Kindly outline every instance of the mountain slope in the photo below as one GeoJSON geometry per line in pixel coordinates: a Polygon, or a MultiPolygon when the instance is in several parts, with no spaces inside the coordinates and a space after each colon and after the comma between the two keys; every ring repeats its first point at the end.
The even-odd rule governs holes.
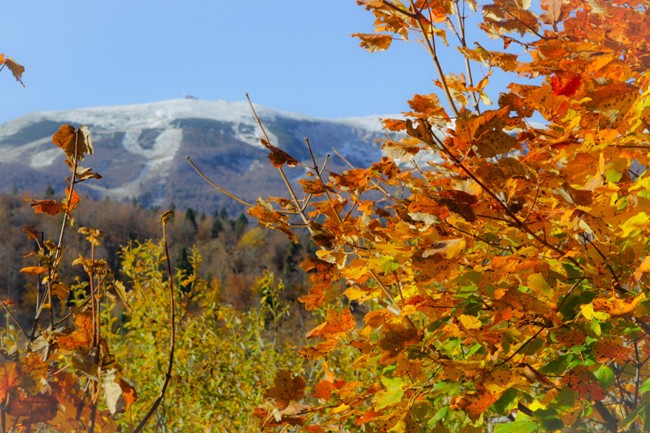
{"type": "MultiPolygon", "coordinates": [[[[172,203],[181,208],[190,207],[208,212],[224,206],[235,212],[237,204],[213,190],[190,167],[185,157],[189,156],[218,185],[249,201],[253,201],[260,195],[284,195],[282,181],[266,159],[268,152],[258,141],[263,134],[246,102],[204,101],[189,99],[180,99],[131,106],[103,107],[66,111],[33,113],[0,126],[0,191],[31,191],[38,196],[50,185],[56,187],[63,184],[66,172],[62,154],[51,142],[51,137],[61,124],[88,125],[93,136],[95,151],[84,163],[104,176],[102,180],[80,184],[80,189],[96,198],[107,197],[117,200],[135,200],[145,206],[168,206],[172,203]]],[[[327,120],[255,106],[273,143],[301,161],[310,160],[303,138],[308,136],[317,156],[321,158],[336,148],[355,165],[363,165],[381,158],[381,153],[377,139],[383,135],[378,117],[327,120]]],[[[327,167],[334,171],[345,169],[342,161],[334,157],[327,167]]],[[[289,176],[297,177],[304,174],[304,168],[296,167],[288,171],[289,176]]]]}

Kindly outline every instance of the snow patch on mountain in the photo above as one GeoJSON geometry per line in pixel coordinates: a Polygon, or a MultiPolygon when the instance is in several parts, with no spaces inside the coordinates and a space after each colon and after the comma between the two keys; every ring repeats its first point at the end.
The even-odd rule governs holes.
{"type": "MultiPolygon", "coordinates": [[[[255,110],[265,130],[259,124],[247,102],[209,101],[178,99],[137,105],[89,108],[73,110],[33,113],[0,126],[0,163],[21,163],[35,170],[29,187],[37,189],[44,188],[37,178],[56,160],[63,158],[61,151],[51,143],[51,135],[64,123],[88,126],[95,142],[96,153],[90,164],[103,174],[110,173],[112,178],[103,181],[83,183],[96,196],[122,200],[142,197],[147,206],[161,205],[165,202],[195,199],[201,202],[185,203],[199,208],[214,205],[218,200],[205,201],[206,193],[198,199],[202,185],[191,176],[178,176],[184,173],[182,152],[192,153],[193,159],[207,161],[203,167],[209,176],[220,176],[223,171],[244,170],[248,179],[250,200],[255,200],[256,194],[278,193],[270,189],[275,183],[267,179],[268,153],[259,140],[267,134],[272,144],[290,152],[306,153],[301,146],[305,136],[309,137],[318,159],[336,149],[356,166],[363,166],[381,158],[382,154],[377,139],[385,136],[380,118],[399,118],[403,116],[369,116],[356,118],[324,119],[255,105],[255,110]],[[264,148],[260,151],[246,147],[264,148]]],[[[219,179],[226,186],[240,187],[235,177],[219,179]]],[[[304,170],[291,170],[291,179],[304,174],[304,170]]],[[[347,166],[338,161],[339,171],[347,166]]]]}

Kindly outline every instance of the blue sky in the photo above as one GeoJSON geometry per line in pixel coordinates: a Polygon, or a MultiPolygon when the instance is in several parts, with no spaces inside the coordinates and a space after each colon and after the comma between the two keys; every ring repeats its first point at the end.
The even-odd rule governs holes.
{"type": "Polygon", "coordinates": [[[415,93],[433,92],[434,67],[421,46],[414,43],[396,43],[385,53],[369,53],[360,48],[351,33],[372,31],[373,16],[353,0],[173,0],[21,0],[6,3],[3,8],[3,24],[0,28],[1,51],[27,67],[23,78],[27,88],[22,88],[5,69],[0,77],[0,90],[3,96],[0,106],[0,123],[31,112],[105,105],[119,105],[179,98],[189,94],[205,99],[243,100],[245,91],[258,103],[272,107],[316,116],[341,117],[394,113],[409,109],[405,103],[415,93]]]}
{"type": "Polygon", "coordinates": [[[0,123],[33,111],[65,109],[102,105],[118,105],[178,98],[190,93],[202,99],[242,100],[247,91],[256,103],[317,116],[340,117],[398,112],[406,108],[405,101],[423,87],[431,87],[431,69],[424,54],[416,44],[401,44],[398,50],[372,54],[360,49],[351,32],[371,32],[373,17],[353,0],[258,0],[236,1],[214,0],[56,0],[22,0],[6,3],[3,8],[3,24],[0,28],[1,51],[25,66],[24,90],[6,70],[0,77],[0,91],[3,95],[0,111],[0,123]]]}

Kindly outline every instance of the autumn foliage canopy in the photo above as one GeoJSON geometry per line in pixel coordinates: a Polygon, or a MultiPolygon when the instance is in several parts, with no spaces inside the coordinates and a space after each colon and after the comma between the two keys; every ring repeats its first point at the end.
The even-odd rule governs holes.
{"type": "MultiPolygon", "coordinates": [[[[305,228],[319,249],[301,265],[311,278],[310,292],[299,299],[320,321],[305,335],[310,343],[296,350],[307,364],[278,371],[254,414],[266,431],[495,432],[650,432],[650,212],[650,13],[648,0],[498,0],[485,5],[472,0],[357,0],[375,19],[375,34],[354,34],[368,51],[384,51],[400,40],[419,41],[431,61],[436,90],[412,96],[409,113],[398,119],[383,119],[385,157],[369,167],[353,167],[339,173],[328,171],[327,158],[298,161],[266,137],[261,138],[271,163],[287,183],[287,196],[261,199],[247,211],[264,226],[275,228],[294,238],[305,228]],[[466,28],[478,26],[493,42],[475,43],[466,28]],[[492,86],[498,75],[512,83],[495,98],[492,86]],[[296,186],[287,172],[308,171],[296,186]]],[[[73,260],[85,273],[84,284],[68,285],[59,273],[65,231],[79,202],[74,185],[100,176],[78,164],[94,150],[88,129],[63,125],[52,140],[64,152],[70,173],[64,200],[33,200],[35,212],[63,217],[60,241],[44,241],[33,226],[24,232],[36,246],[35,264],[21,270],[37,279],[37,313],[33,329],[21,329],[25,350],[16,354],[0,353],[0,405],[2,430],[27,431],[45,426],[58,431],[118,431],[115,419],[138,403],[138,396],[108,344],[111,320],[105,301],[130,298],[124,287],[94,255],[102,233],[89,227],[78,230],[91,244],[91,255],[73,260]]],[[[176,320],[172,271],[168,266],[170,350],[160,394],[145,416],[123,424],[140,433],[162,400],[173,373],[175,325],[191,315],[176,320]]],[[[8,58],[0,59],[20,81],[23,68],[8,58]]],[[[193,359],[188,348],[179,358],[193,359]]]]}
{"type": "Polygon", "coordinates": [[[290,189],[289,199],[265,199],[249,211],[263,224],[288,232],[306,224],[319,251],[302,265],[314,284],[301,300],[307,309],[325,312],[323,322],[307,334],[313,344],[300,350],[301,356],[321,362],[320,379],[308,384],[298,375],[282,372],[266,395],[276,404],[259,408],[256,413],[267,428],[287,424],[308,432],[340,431],[443,432],[477,431],[524,432],[567,430],[581,432],[650,431],[650,302],[647,285],[650,280],[650,178],[648,174],[650,143],[650,13],[647,1],[549,0],[538,2],[506,0],[481,5],[474,1],[432,0],[358,0],[375,18],[375,34],[355,34],[369,51],[387,50],[395,40],[417,40],[431,57],[438,93],[413,95],[404,119],[384,119],[387,138],[382,144],[387,156],[371,166],[333,173],[313,160],[301,194],[290,189]],[[355,348],[354,375],[328,368],[329,358],[346,346],[355,348]],[[493,48],[470,42],[466,26],[475,19],[487,36],[501,42],[493,48]],[[507,72],[512,83],[492,102],[489,93],[491,73],[507,72]],[[461,53],[461,62],[443,61],[451,48],[461,53]]]}

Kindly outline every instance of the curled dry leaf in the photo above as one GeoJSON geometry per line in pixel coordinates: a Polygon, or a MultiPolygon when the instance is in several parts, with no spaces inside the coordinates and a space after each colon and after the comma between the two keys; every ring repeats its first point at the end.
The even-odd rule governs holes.
{"type": "Polygon", "coordinates": [[[23,66],[15,62],[11,57],[7,57],[6,58],[4,54],[0,54],[0,64],[6,65],[10,70],[18,82],[24,87],[26,87],[22,80],[22,74],[24,73],[25,69],[23,66]]]}
{"type": "Polygon", "coordinates": [[[290,155],[284,151],[274,146],[265,139],[260,139],[261,143],[270,151],[268,157],[272,165],[277,168],[281,168],[285,164],[291,167],[298,165],[298,161],[290,155]]]}

